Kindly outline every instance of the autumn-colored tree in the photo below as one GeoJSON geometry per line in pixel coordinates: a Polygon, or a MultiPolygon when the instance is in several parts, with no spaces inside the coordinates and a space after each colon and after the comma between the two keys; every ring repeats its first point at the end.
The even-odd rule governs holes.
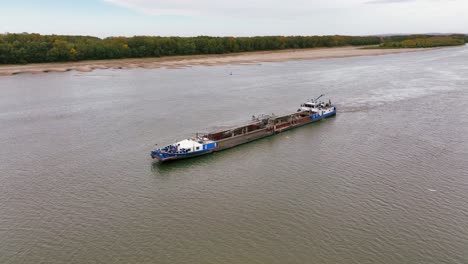
{"type": "Polygon", "coordinates": [[[464,45],[465,41],[463,37],[443,36],[435,36],[431,37],[417,38],[411,39],[407,39],[397,42],[386,42],[380,45],[380,47],[385,48],[427,48],[432,47],[451,46],[464,45]]]}
{"type": "Polygon", "coordinates": [[[170,56],[177,55],[212,54],[265,50],[294,49],[321,47],[372,45],[382,44],[383,48],[443,46],[444,45],[459,45],[468,41],[468,36],[460,35],[440,36],[436,37],[427,35],[414,35],[381,37],[367,36],[363,37],[353,36],[267,36],[245,37],[211,37],[207,36],[189,37],[152,37],[148,36],[122,37],[113,37],[102,39],[89,36],[69,36],[30,34],[0,34],[0,64],[30,63],[67,61],[130,58],[170,56]]]}

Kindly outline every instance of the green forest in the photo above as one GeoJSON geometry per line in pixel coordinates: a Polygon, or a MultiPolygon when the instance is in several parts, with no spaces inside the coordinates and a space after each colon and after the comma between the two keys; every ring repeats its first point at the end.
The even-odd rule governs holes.
{"type": "Polygon", "coordinates": [[[468,36],[461,35],[443,36],[429,36],[431,37],[423,36],[417,36],[417,35],[412,38],[403,39],[396,37],[389,39],[378,47],[383,48],[427,48],[432,47],[453,46],[464,45],[468,40],[468,36]]]}
{"type": "Polygon", "coordinates": [[[87,36],[72,36],[25,34],[7,34],[0,36],[0,64],[18,64],[46,62],[58,62],[88,60],[134,58],[205,54],[220,54],[238,52],[271,50],[311,48],[318,47],[331,47],[351,45],[375,45],[380,43],[380,39],[376,37],[324,36],[316,36],[306,37],[302,36],[290,37],[276,36],[254,37],[210,37],[206,36],[192,37],[151,37],[147,36],[123,37],[111,37],[103,39],[87,36]]]}
{"type": "MultiPolygon", "coordinates": [[[[382,47],[400,47],[413,45],[413,42],[437,45],[451,43],[451,41],[432,40],[432,36],[418,35],[382,37],[374,36],[270,36],[248,37],[211,37],[207,36],[189,37],[157,37],[145,36],[100,38],[88,36],[45,35],[23,33],[19,34],[0,34],[0,64],[19,64],[49,62],[59,62],[110,59],[155,57],[185,55],[210,54],[219,54],[239,52],[326,47],[378,45],[382,47]],[[424,38],[424,42],[419,40],[424,38]],[[394,43],[403,43],[398,45],[394,43]]],[[[452,35],[448,37],[455,40],[459,43],[468,41],[468,36],[462,35],[452,35]]]]}

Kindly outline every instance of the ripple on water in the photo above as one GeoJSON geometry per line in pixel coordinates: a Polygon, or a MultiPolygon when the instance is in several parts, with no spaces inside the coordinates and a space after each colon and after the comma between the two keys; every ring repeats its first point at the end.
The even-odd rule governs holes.
{"type": "Polygon", "coordinates": [[[89,73],[71,73],[11,76],[0,79],[0,121],[7,125],[0,130],[0,263],[148,263],[308,263],[312,260],[322,263],[463,263],[467,261],[468,183],[468,121],[467,67],[467,47],[462,48],[385,56],[271,63],[259,65],[231,65],[168,70],[162,69],[100,70],[89,73]],[[148,153],[155,143],[163,144],[210,128],[223,128],[248,120],[251,114],[294,111],[299,103],[324,92],[338,104],[339,113],[336,117],[215,154],[169,164],[152,163],[148,153]]]}

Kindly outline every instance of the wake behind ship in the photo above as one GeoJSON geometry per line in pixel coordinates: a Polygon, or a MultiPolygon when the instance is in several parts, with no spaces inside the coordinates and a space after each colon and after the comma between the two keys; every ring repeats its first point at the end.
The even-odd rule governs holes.
{"type": "Polygon", "coordinates": [[[294,113],[282,116],[269,115],[265,115],[257,117],[253,116],[251,122],[245,125],[225,130],[212,132],[202,135],[197,134],[195,137],[183,140],[162,148],[151,150],[151,157],[162,162],[188,158],[203,155],[230,148],[262,138],[269,136],[294,128],[322,120],[322,119],[336,115],[336,106],[329,101],[328,103],[318,101],[323,95],[317,98],[306,102],[294,113]]]}

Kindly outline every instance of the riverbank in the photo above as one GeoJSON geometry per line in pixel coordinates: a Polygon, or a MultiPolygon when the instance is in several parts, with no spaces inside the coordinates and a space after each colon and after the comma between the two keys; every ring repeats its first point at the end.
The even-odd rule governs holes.
{"type": "Polygon", "coordinates": [[[264,62],[277,62],[293,60],[301,60],[352,57],[355,56],[370,56],[401,53],[423,51],[431,50],[433,48],[419,49],[364,49],[361,47],[351,47],[324,48],[302,49],[267,51],[235,53],[217,55],[201,55],[179,56],[156,58],[121,59],[113,60],[103,60],[72,62],[58,63],[44,63],[20,65],[0,65],[0,75],[11,75],[25,73],[35,74],[39,73],[72,71],[89,72],[95,69],[120,69],[143,68],[155,69],[156,68],[183,68],[200,65],[204,65],[208,66],[224,64],[252,64],[264,62]]]}

